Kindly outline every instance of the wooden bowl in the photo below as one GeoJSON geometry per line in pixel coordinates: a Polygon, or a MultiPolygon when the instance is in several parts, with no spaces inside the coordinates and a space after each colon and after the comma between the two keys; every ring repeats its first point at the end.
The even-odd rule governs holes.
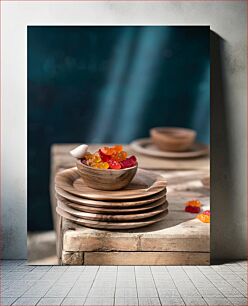
{"type": "Polygon", "coordinates": [[[135,175],[138,169],[138,165],[129,168],[117,170],[113,169],[99,169],[91,167],[81,162],[81,160],[77,160],[76,164],[80,175],[84,181],[87,186],[94,189],[103,190],[119,190],[127,186],[131,182],[135,175]]]}
{"type": "Polygon", "coordinates": [[[150,135],[152,139],[152,141],[160,150],[164,151],[181,152],[186,151],[192,146],[194,142],[196,137],[196,133],[194,130],[182,128],[166,127],[158,127],[150,130],[150,135]]]}

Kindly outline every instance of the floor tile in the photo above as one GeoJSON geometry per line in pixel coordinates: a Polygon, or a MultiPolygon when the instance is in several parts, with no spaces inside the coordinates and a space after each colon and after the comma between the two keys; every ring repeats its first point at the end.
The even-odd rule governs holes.
{"type": "Polygon", "coordinates": [[[146,279],[140,278],[136,278],[136,283],[138,287],[142,287],[142,288],[146,287],[151,288],[149,287],[154,287],[155,285],[155,284],[152,278],[146,279]]]}
{"type": "Polygon", "coordinates": [[[130,298],[137,297],[137,289],[135,288],[127,288],[117,287],[115,293],[115,297],[121,297],[130,298]]]}
{"type": "Polygon", "coordinates": [[[160,297],[169,297],[173,298],[176,297],[180,297],[180,295],[177,289],[176,288],[174,289],[167,289],[166,287],[164,288],[157,288],[159,296],[160,297]]]}
{"type": "Polygon", "coordinates": [[[161,304],[159,298],[152,298],[147,297],[145,298],[138,298],[139,304],[139,306],[150,306],[148,305],[155,306],[160,306],[161,304]]]}
{"type": "Polygon", "coordinates": [[[87,297],[88,294],[90,290],[90,286],[74,286],[69,292],[67,296],[68,297],[87,297]]]}
{"type": "Polygon", "coordinates": [[[100,297],[102,298],[87,298],[84,305],[92,306],[96,305],[94,306],[100,306],[104,305],[109,306],[114,305],[114,298],[106,298],[100,297]]]}
{"type": "Polygon", "coordinates": [[[57,306],[61,304],[63,300],[63,298],[42,298],[37,305],[42,305],[46,306],[50,305],[49,306],[53,305],[57,306]]]}
{"type": "Polygon", "coordinates": [[[223,296],[223,294],[215,288],[209,287],[203,287],[199,288],[199,287],[197,288],[201,296],[204,297],[218,298],[222,298],[223,296]]]}
{"type": "Polygon", "coordinates": [[[6,305],[12,305],[13,301],[14,303],[17,298],[15,297],[10,298],[12,297],[1,297],[1,306],[6,306],[4,305],[8,306],[6,305]]]}
{"type": "Polygon", "coordinates": [[[232,305],[230,301],[226,298],[222,297],[224,298],[204,298],[208,305],[213,306],[223,306],[232,305]]]}
{"type": "Polygon", "coordinates": [[[25,297],[20,297],[22,298],[18,298],[13,304],[14,305],[22,305],[27,306],[36,305],[40,299],[40,298],[35,297],[31,298],[25,297]]]}
{"type": "Polygon", "coordinates": [[[124,305],[127,306],[129,305],[132,306],[138,305],[138,298],[128,298],[120,297],[116,297],[115,300],[115,304],[113,305],[124,306],[124,305]]]}
{"type": "Polygon", "coordinates": [[[248,305],[248,301],[247,298],[243,297],[245,298],[228,298],[229,301],[234,305],[240,305],[238,306],[248,305]]]}
{"type": "Polygon", "coordinates": [[[92,288],[89,293],[88,297],[107,297],[105,298],[110,297],[108,298],[114,297],[115,288],[113,287],[103,287],[101,288],[92,288]]]}
{"type": "Polygon", "coordinates": [[[139,287],[137,288],[138,292],[138,297],[158,297],[158,293],[155,287],[150,287],[152,288],[146,287],[139,287]]]}
{"type": "Polygon", "coordinates": [[[60,285],[62,286],[56,285],[49,289],[47,293],[46,292],[45,297],[51,297],[55,298],[60,297],[65,297],[71,289],[71,285],[70,284],[68,285],[64,285],[66,286],[60,285]]]}
{"type": "Polygon", "coordinates": [[[136,284],[135,279],[130,280],[124,279],[118,279],[116,283],[116,287],[136,287],[136,284]]]}
{"type": "Polygon", "coordinates": [[[247,305],[247,275],[246,262],[207,267],[189,266],[184,267],[148,266],[120,266],[79,266],[64,267],[56,266],[26,266],[26,261],[3,261],[1,277],[2,289],[1,305],[36,305],[75,305],[104,305],[108,306],[113,304],[120,305],[138,305],[142,306],[149,305],[159,306],[160,302],[164,305],[207,305],[247,305]]]}
{"type": "Polygon", "coordinates": [[[195,297],[183,297],[183,299],[186,305],[199,306],[207,305],[203,298],[195,297]]]}
{"type": "Polygon", "coordinates": [[[85,302],[86,298],[65,298],[62,303],[61,305],[66,305],[70,306],[74,305],[83,306],[85,302]]]}
{"type": "Polygon", "coordinates": [[[164,306],[168,306],[181,305],[185,305],[184,301],[180,298],[174,298],[166,297],[162,297],[161,299],[160,297],[161,305],[164,306]]]}

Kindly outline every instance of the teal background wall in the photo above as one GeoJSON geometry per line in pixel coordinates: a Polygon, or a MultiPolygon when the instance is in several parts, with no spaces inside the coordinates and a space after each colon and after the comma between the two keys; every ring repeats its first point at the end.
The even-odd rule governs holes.
{"type": "Polygon", "coordinates": [[[29,230],[44,230],[52,228],[49,197],[50,147],[54,143],[80,143],[106,142],[127,143],[138,137],[147,137],[152,126],[180,126],[194,128],[198,133],[198,141],[209,143],[210,89],[209,27],[205,26],[99,26],[28,26],[28,226],[29,230]]]}

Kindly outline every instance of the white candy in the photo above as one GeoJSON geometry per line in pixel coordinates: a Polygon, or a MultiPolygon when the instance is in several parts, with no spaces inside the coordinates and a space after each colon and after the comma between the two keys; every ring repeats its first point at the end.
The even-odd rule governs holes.
{"type": "Polygon", "coordinates": [[[73,157],[78,158],[78,159],[83,158],[86,153],[88,149],[88,145],[84,144],[83,144],[79,146],[70,151],[70,153],[73,157]]]}

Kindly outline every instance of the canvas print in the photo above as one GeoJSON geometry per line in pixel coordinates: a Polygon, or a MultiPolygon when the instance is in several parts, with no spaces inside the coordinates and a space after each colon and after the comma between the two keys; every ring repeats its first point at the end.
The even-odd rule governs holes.
{"type": "Polygon", "coordinates": [[[208,26],[28,26],[28,242],[28,258],[30,264],[39,265],[57,264],[62,265],[206,265],[210,263],[210,129],[210,72],[209,39],[210,30],[208,26]]]}

